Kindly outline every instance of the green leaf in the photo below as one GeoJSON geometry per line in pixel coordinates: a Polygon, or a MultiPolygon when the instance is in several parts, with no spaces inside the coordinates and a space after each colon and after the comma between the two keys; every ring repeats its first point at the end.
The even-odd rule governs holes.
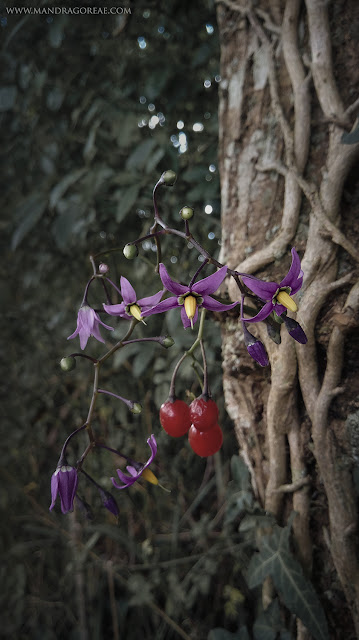
{"type": "Polygon", "coordinates": [[[278,591],[288,609],[301,619],[303,623],[317,640],[325,640],[329,639],[327,624],[320,602],[310,582],[305,578],[302,568],[289,549],[289,541],[290,527],[282,529],[276,525],[273,535],[261,538],[260,552],[255,554],[252,559],[248,571],[248,586],[253,588],[263,583],[267,576],[271,576],[278,591]]]}
{"type": "Polygon", "coordinates": [[[348,133],[344,132],[341,138],[341,142],[344,144],[349,144],[347,145],[355,144],[359,142],[359,121],[358,119],[355,128],[350,132],[348,133]]]}
{"type": "Polygon", "coordinates": [[[126,165],[126,170],[143,170],[150,156],[157,144],[156,140],[152,138],[145,140],[138,145],[132,153],[127,160],[126,165]]]}
{"type": "Polygon", "coordinates": [[[234,455],[231,459],[231,470],[233,479],[236,484],[240,489],[245,490],[250,489],[250,478],[249,471],[245,463],[241,457],[234,455]]]}
{"type": "Polygon", "coordinates": [[[282,625],[278,601],[276,598],[266,610],[261,612],[253,626],[253,632],[255,640],[275,640],[278,631],[280,631],[282,625]]]}
{"type": "Polygon", "coordinates": [[[63,177],[60,181],[52,190],[50,194],[49,203],[50,209],[54,209],[59,201],[64,195],[69,188],[71,186],[75,183],[87,172],[87,168],[85,167],[79,169],[75,169],[63,177]]]}
{"type": "Polygon", "coordinates": [[[140,190],[140,183],[136,183],[125,189],[121,190],[116,213],[116,221],[119,223],[123,221],[127,214],[131,209],[136,201],[140,190]]]}
{"type": "Polygon", "coordinates": [[[210,631],[208,635],[208,640],[245,640],[245,637],[240,636],[238,633],[232,633],[222,628],[215,628],[210,631]]]}
{"type": "Polygon", "coordinates": [[[30,231],[40,220],[47,206],[47,198],[41,194],[33,193],[31,195],[20,203],[16,209],[14,214],[16,219],[21,221],[12,237],[11,246],[12,250],[15,250],[30,231]]]}

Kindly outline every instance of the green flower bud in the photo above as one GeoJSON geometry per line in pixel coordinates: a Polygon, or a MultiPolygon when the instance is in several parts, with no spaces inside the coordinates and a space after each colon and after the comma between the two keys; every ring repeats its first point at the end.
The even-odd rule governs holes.
{"type": "Polygon", "coordinates": [[[161,344],[167,349],[173,346],[174,342],[175,342],[171,336],[166,336],[161,344]]]}
{"type": "Polygon", "coordinates": [[[139,403],[135,402],[133,405],[132,410],[131,408],[132,413],[136,415],[136,414],[140,414],[142,411],[142,407],[139,403]]]}
{"type": "Polygon", "coordinates": [[[65,372],[73,371],[76,367],[76,360],[73,356],[69,356],[61,359],[60,364],[61,369],[65,372]]]}
{"type": "Polygon", "coordinates": [[[187,206],[185,206],[180,210],[180,214],[183,220],[190,220],[193,216],[194,215],[194,211],[191,207],[187,206]]]}
{"type": "Polygon", "coordinates": [[[132,244],[126,244],[123,250],[123,253],[126,258],[130,260],[131,260],[137,257],[138,255],[138,249],[136,245],[132,244]]]}
{"type": "Polygon", "coordinates": [[[172,186],[175,184],[177,176],[175,172],[171,170],[167,170],[162,174],[161,179],[162,183],[167,186],[172,186]]]}
{"type": "Polygon", "coordinates": [[[270,322],[267,322],[266,325],[268,335],[272,341],[276,343],[276,344],[280,344],[281,342],[280,329],[280,325],[278,324],[275,325],[270,322]]]}

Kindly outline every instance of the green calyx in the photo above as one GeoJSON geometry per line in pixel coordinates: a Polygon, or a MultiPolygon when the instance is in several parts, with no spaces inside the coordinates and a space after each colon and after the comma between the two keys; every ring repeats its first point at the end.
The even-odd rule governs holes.
{"type": "Polygon", "coordinates": [[[194,211],[191,207],[187,206],[185,206],[180,210],[180,214],[183,220],[190,220],[193,216],[194,215],[194,211]]]}
{"type": "Polygon", "coordinates": [[[61,359],[60,364],[61,369],[65,372],[73,371],[76,367],[76,360],[73,356],[69,356],[61,359]]]}
{"type": "Polygon", "coordinates": [[[172,186],[176,183],[177,176],[175,172],[171,170],[167,170],[162,174],[161,179],[162,183],[167,186],[172,186]]]}
{"type": "Polygon", "coordinates": [[[166,336],[161,344],[167,349],[171,347],[172,347],[175,342],[171,336],[166,336]]]}
{"type": "Polygon", "coordinates": [[[139,403],[135,402],[133,405],[133,407],[131,409],[132,413],[136,415],[141,413],[142,411],[142,407],[139,403]]]}
{"type": "Polygon", "coordinates": [[[123,250],[123,253],[126,258],[130,260],[131,260],[137,257],[138,255],[138,249],[136,245],[132,244],[126,244],[123,250]]]}

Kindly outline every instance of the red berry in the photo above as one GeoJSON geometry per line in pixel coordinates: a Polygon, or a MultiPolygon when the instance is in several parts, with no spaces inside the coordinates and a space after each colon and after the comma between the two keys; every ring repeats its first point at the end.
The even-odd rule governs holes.
{"type": "Polygon", "coordinates": [[[195,399],[190,405],[190,417],[191,421],[196,428],[201,431],[209,431],[217,423],[219,412],[217,405],[212,399],[206,399],[202,396],[195,399]]]}
{"type": "Polygon", "coordinates": [[[177,399],[173,401],[167,400],[160,408],[160,421],[162,426],[167,433],[173,437],[179,437],[185,435],[188,431],[191,425],[189,406],[182,400],[177,399]]]}
{"type": "Polygon", "coordinates": [[[215,424],[213,428],[208,431],[199,431],[193,424],[190,428],[188,435],[189,443],[194,452],[201,457],[207,457],[213,455],[221,448],[223,441],[223,434],[219,425],[215,424]]]}

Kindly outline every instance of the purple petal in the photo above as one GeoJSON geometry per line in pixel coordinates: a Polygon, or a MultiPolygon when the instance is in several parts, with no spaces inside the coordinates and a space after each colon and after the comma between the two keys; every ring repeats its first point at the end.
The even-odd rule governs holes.
{"type": "Polygon", "coordinates": [[[180,284],[172,280],[169,275],[163,263],[160,263],[159,268],[159,272],[162,282],[166,289],[177,296],[179,296],[185,293],[189,292],[189,287],[180,284]]]}
{"type": "Polygon", "coordinates": [[[179,305],[176,297],[171,297],[165,300],[164,300],[155,306],[151,308],[146,311],[142,312],[142,317],[147,317],[151,315],[161,313],[177,307],[179,305]]]}
{"type": "Polygon", "coordinates": [[[247,350],[250,356],[263,367],[267,366],[269,363],[268,357],[264,346],[261,341],[256,340],[255,342],[247,346],[247,350]]]}
{"type": "Polygon", "coordinates": [[[230,304],[223,304],[219,302],[211,297],[207,295],[203,295],[203,301],[202,306],[207,309],[211,311],[216,311],[220,312],[229,310],[235,307],[238,303],[239,302],[235,302],[230,304]]]}
{"type": "Polygon", "coordinates": [[[246,323],[251,322],[259,322],[263,320],[269,316],[273,309],[273,305],[272,302],[267,302],[262,308],[257,315],[251,318],[246,318],[245,321],[246,323]]]}
{"type": "Polygon", "coordinates": [[[105,324],[100,318],[96,312],[96,321],[104,327],[109,330],[113,331],[114,329],[114,328],[110,326],[105,324]]]}
{"type": "MultiPolygon", "coordinates": [[[[123,475],[124,477],[123,482],[126,484],[119,485],[112,476],[111,480],[114,487],[120,490],[128,487],[133,485],[136,481],[136,479],[134,478],[130,478],[124,474],[123,475]]],[[[120,476],[118,469],[117,472],[120,476]]]]}
{"type": "Polygon", "coordinates": [[[103,304],[103,307],[106,312],[110,315],[115,316],[128,317],[125,311],[125,309],[126,305],[122,302],[123,303],[113,305],[109,305],[103,304]]]}
{"type": "Polygon", "coordinates": [[[122,275],[120,279],[121,292],[125,306],[136,303],[136,293],[129,281],[124,277],[122,275]]]}
{"type": "Polygon", "coordinates": [[[273,308],[275,312],[278,316],[280,316],[287,310],[285,306],[282,305],[277,303],[278,304],[275,304],[273,308]]]}
{"type": "Polygon", "coordinates": [[[80,329],[79,334],[80,344],[81,350],[84,350],[86,347],[90,335],[86,330],[82,329],[80,329]]]}
{"type": "MultiPolygon", "coordinates": [[[[93,328],[92,331],[91,335],[97,340],[103,343],[105,343],[105,341],[101,335],[98,323],[96,323],[93,328]]],[[[81,343],[81,340],[80,341],[81,343]]]]}
{"type": "Polygon", "coordinates": [[[51,481],[51,494],[52,500],[51,504],[49,508],[50,511],[54,508],[56,501],[58,493],[58,473],[55,472],[52,476],[51,481]]]}
{"type": "Polygon", "coordinates": [[[67,337],[69,338],[66,339],[72,339],[76,337],[77,337],[77,336],[79,333],[79,328],[77,327],[74,333],[67,337]]]}
{"type": "Polygon", "coordinates": [[[149,459],[144,468],[146,468],[153,460],[157,453],[157,443],[154,434],[150,434],[152,435],[147,439],[147,443],[149,446],[151,450],[151,455],[149,459]]]}
{"type": "Polygon", "coordinates": [[[205,278],[194,284],[190,289],[201,295],[207,295],[215,292],[223,281],[226,276],[227,271],[227,267],[225,265],[215,273],[205,278]]]}
{"type": "Polygon", "coordinates": [[[267,301],[271,300],[279,288],[279,284],[272,282],[266,282],[252,276],[242,276],[242,279],[245,285],[256,295],[262,299],[267,301]]]}
{"type": "Polygon", "coordinates": [[[146,308],[151,308],[156,305],[160,302],[164,292],[164,290],[162,290],[157,293],[151,296],[143,298],[137,301],[137,303],[140,307],[142,312],[146,310],[146,308]]]}
{"type": "Polygon", "coordinates": [[[78,476],[77,472],[75,468],[67,467],[62,467],[58,474],[58,491],[60,495],[61,507],[62,513],[64,514],[73,510],[73,503],[78,483],[78,476]]]}
{"type": "Polygon", "coordinates": [[[279,287],[290,287],[293,295],[301,288],[303,279],[303,272],[301,269],[301,264],[300,259],[294,247],[291,251],[292,255],[292,261],[291,266],[287,274],[280,283],[279,287]]]}
{"type": "MultiPolygon", "coordinates": [[[[191,322],[188,317],[184,307],[183,305],[181,308],[181,318],[183,325],[185,329],[191,327],[191,322]]],[[[195,314],[192,320],[192,321],[193,326],[196,322],[198,318],[198,308],[197,306],[195,313],[195,314]]]]}

